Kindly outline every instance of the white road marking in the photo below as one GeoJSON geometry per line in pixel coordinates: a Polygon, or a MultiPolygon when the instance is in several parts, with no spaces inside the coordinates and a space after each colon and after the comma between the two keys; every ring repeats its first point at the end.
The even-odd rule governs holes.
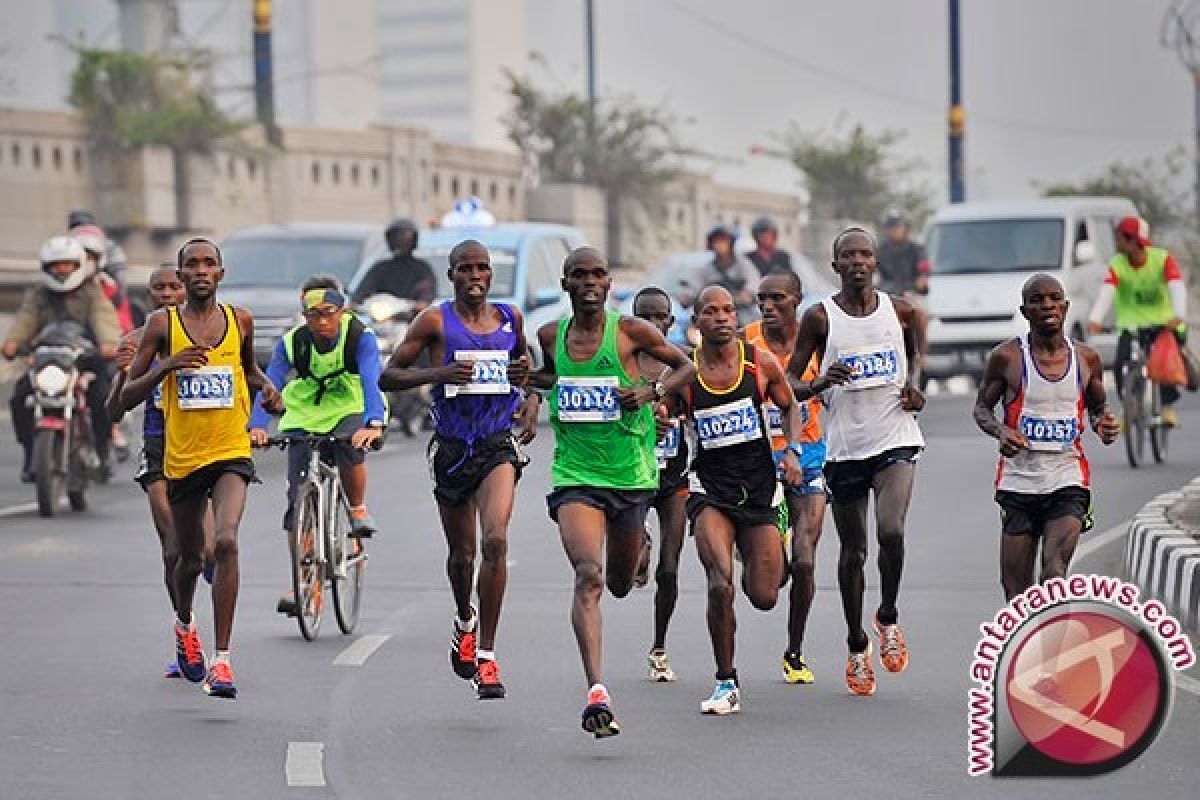
{"type": "Polygon", "coordinates": [[[0,518],[19,515],[37,511],[38,507],[36,501],[3,508],[0,508],[0,518]]]}
{"type": "Polygon", "coordinates": [[[1089,556],[1123,535],[1127,534],[1131,520],[1126,520],[1098,534],[1090,533],[1082,535],[1082,543],[1077,546],[1072,560],[1076,563],[1081,559],[1089,556]]]}
{"type": "Polygon", "coordinates": [[[392,636],[388,634],[370,634],[361,636],[343,650],[333,661],[333,666],[351,666],[358,667],[363,666],[367,659],[387,641],[392,636]]]}
{"type": "Polygon", "coordinates": [[[285,764],[285,775],[288,786],[304,787],[325,786],[326,782],[323,769],[323,758],[324,742],[288,742],[285,764]]]}

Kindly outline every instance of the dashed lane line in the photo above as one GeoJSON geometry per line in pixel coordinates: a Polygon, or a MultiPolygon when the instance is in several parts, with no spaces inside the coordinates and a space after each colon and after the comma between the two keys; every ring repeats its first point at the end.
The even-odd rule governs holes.
{"type": "Polygon", "coordinates": [[[333,662],[333,666],[345,666],[360,667],[364,665],[368,658],[386,642],[392,636],[388,634],[367,634],[359,637],[336,656],[333,662]]]}
{"type": "Polygon", "coordinates": [[[324,787],[326,783],[323,767],[324,742],[288,742],[285,763],[285,775],[288,787],[324,787]]]}

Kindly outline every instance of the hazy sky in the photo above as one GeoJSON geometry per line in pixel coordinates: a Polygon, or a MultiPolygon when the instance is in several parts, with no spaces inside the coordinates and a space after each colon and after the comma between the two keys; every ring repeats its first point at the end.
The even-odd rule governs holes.
{"type": "MultiPolygon", "coordinates": [[[[945,110],[948,93],[946,0],[597,0],[598,81],[602,91],[632,92],[644,101],[665,101],[681,116],[696,119],[685,133],[699,147],[745,161],[744,165],[718,167],[720,178],[783,189],[795,186],[795,173],[779,162],[746,156],[749,146],[794,122],[808,130],[843,130],[859,122],[873,132],[890,127],[909,132],[901,150],[923,161],[941,202],[945,196],[945,110]]],[[[1032,183],[1074,179],[1096,173],[1112,161],[1157,156],[1179,145],[1192,146],[1192,82],[1174,54],[1161,48],[1158,36],[1167,0],[962,0],[963,91],[967,114],[968,199],[1007,199],[1033,196],[1032,183]]],[[[582,0],[526,0],[532,30],[530,45],[541,50],[564,85],[583,87],[582,0]]]]}

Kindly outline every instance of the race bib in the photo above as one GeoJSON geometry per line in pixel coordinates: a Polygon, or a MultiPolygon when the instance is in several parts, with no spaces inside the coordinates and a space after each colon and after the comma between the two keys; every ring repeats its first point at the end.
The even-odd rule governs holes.
{"type": "Polygon", "coordinates": [[[560,376],[555,387],[558,413],[558,419],[562,422],[612,422],[620,419],[621,411],[617,396],[618,380],[617,376],[590,377],[560,376]]]}
{"type": "Polygon", "coordinates": [[[1067,452],[1073,449],[1075,440],[1080,436],[1078,420],[1074,417],[1058,418],[1047,418],[1023,413],[1019,420],[1019,431],[1029,440],[1029,450],[1043,452],[1067,452]]]}
{"type": "Polygon", "coordinates": [[[233,407],[234,391],[233,366],[209,366],[192,369],[181,369],[176,372],[176,394],[179,408],[183,411],[229,408],[233,407]]]}
{"type": "Polygon", "coordinates": [[[783,417],[783,411],[774,405],[764,405],[764,411],[766,411],[768,432],[771,437],[780,437],[784,436],[783,417]]]}
{"type": "Polygon", "coordinates": [[[709,409],[698,409],[693,412],[698,439],[702,448],[711,449],[726,447],[761,438],[763,433],[759,415],[751,399],[747,397],[709,409]]]}
{"type": "Polygon", "coordinates": [[[849,390],[856,390],[879,387],[896,382],[899,368],[897,350],[890,346],[875,346],[848,350],[839,353],[839,359],[851,368],[851,379],[844,387],[849,390]]]}
{"type": "Polygon", "coordinates": [[[151,393],[148,404],[148,408],[153,409],[161,409],[162,405],[162,385],[157,383],[151,393]]]}
{"type": "Polygon", "coordinates": [[[679,444],[680,430],[678,420],[673,420],[666,431],[662,440],[655,446],[655,451],[658,462],[659,469],[663,469],[666,467],[668,460],[677,456],[679,451],[679,444]]]}
{"type": "Polygon", "coordinates": [[[510,393],[511,389],[508,378],[509,352],[494,350],[458,350],[453,353],[455,361],[473,362],[473,373],[467,384],[460,385],[448,384],[444,386],[445,397],[450,398],[460,394],[469,395],[505,395],[510,393]]]}

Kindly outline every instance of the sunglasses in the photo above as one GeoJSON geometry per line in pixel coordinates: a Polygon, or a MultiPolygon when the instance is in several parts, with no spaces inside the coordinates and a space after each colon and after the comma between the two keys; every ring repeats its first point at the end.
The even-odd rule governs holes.
{"type": "Polygon", "coordinates": [[[342,312],[343,308],[333,307],[318,307],[307,309],[302,312],[303,316],[308,320],[319,320],[332,319],[342,312]]]}

